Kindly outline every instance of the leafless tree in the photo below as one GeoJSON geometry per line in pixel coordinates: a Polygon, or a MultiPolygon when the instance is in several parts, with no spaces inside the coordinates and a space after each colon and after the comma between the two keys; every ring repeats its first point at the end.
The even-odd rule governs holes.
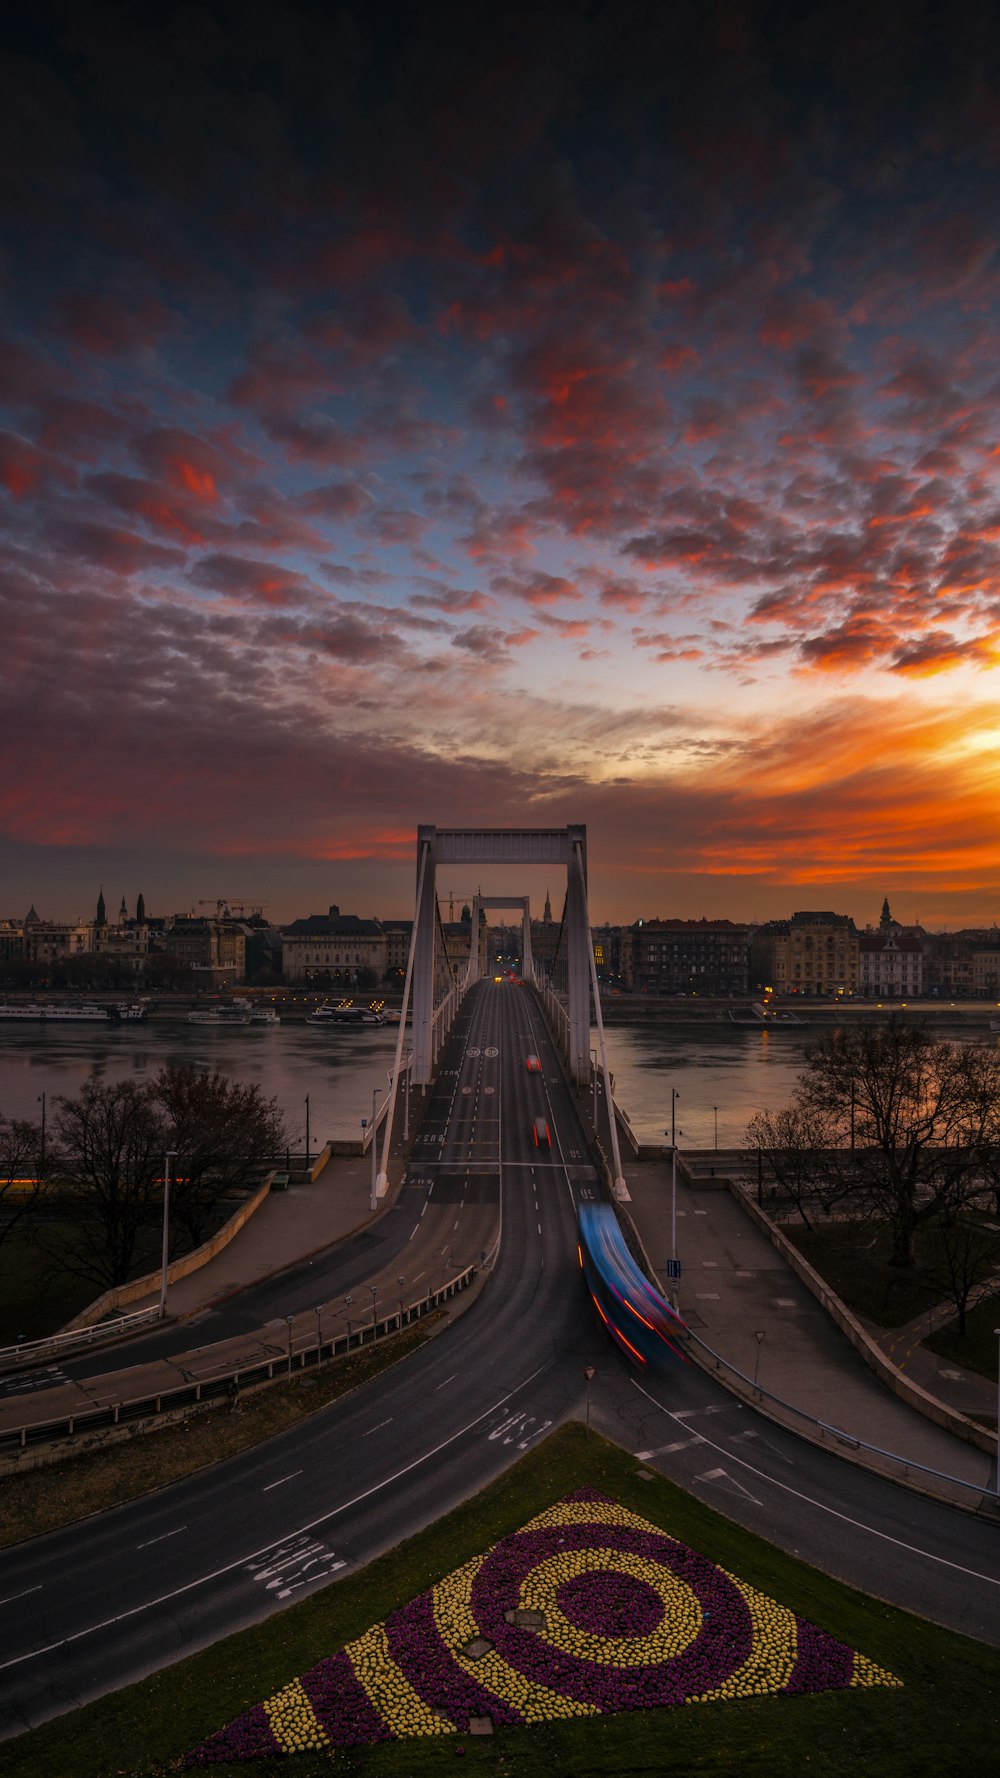
{"type": "Polygon", "coordinates": [[[231,1191],[250,1182],[261,1167],[287,1146],[287,1135],[276,1099],[266,1099],[257,1085],[231,1081],[219,1072],[206,1073],[190,1068],[176,1067],[162,1069],[150,1091],[164,1122],[167,1147],[176,1151],[175,1180],[171,1196],[172,1220],[187,1233],[191,1246],[200,1244],[217,1224],[220,1201],[231,1191]]]}
{"type": "Polygon", "coordinates": [[[995,1233],[967,1213],[942,1224],[935,1259],[925,1270],[929,1285],[939,1299],[954,1305],[958,1319],[959,1336],[965,1336],[968,1310],[979,1289],[993,1279],[996,1289],[1000,1291],[1000,1241],[995,1233]]]}
{"type": "Polygon", "coordinates": [[[749,1165],[756,1167],[759,1186],[768,1185],[778,1212],[793,1206],[807,1229],[813,1227],[811,1219],[818,1207],[828,1212],[842,1187],[835,1168],[831,1168],[828,1158],[831,1136],[827,1121],[822,1115],[793,1104],[773,1114],[766,1110],[754,1114],[747,1127],[744,1137],[749,1165]]]}
{"type": "Polygon", "coordinates": [[[0,1245],[30,1220],[39,1205],[44,1185],[41,1166],[42,1156],[40,1128],[28,1120],[9,1120],[0,1113],[0,1245]]]}
{"type": "Polygon", "coordinates": [[[953,1214],[982,1188],[985,1140],[1000,1096],[1000,1053],[985,1044],[958,1045],[934,1039],[922,1025],[895,1019],[835,1033],[809,1049],[794,1103],[804,1112],[826,1120],[837,1144],[833,1159],[844,1185],[858,1204],[887,1221],[891,1238],[890,1263],[900,1267],[913,1266],[915,1232],[933,1219],[953,1214]]]}
{"type": "Polygon", "coordinates": [[[51,1258],[65,1270],[104,1289],[127,1282],[142,1256],[141,1243],[144,1232],[158,1215],[163,1154],[165,1147],[163,1122],[150,1087],[128,1081],[105,1085],[91,1080],[75,1099],[62,1098],[57,1101],[51,1171],[67,1188],[65,1217],[43,1242],[51,1258]]]}

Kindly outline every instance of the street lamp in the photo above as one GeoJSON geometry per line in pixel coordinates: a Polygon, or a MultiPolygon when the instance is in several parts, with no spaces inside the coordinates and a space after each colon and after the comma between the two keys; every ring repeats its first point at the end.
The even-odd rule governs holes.
{"type": "Polygon", "coordinates": [[[307,1170],[311,1157],[310,1116],[310,1103],[309,1094],[305,1095],[305,1133],[307,1170]]]}
{"type": "Polygon", "coordinates": [[[714,1121],[714,1149],[717,1154],[718,1150],[718,1105],[713,1105],[714,1121]]]}
{"type": "Polygon", "coordinates": [[[346,1311],[347,1329],[347,1349],[349,1353],[352,1332],[350,1311],[354,1298],[348,1294],[344,1299],[346,1311]]]}
{"type": "Polygon", "coordinates": [[[288,1333],[288,1379],[291,1380],[292,1370],[292,1339],[293,1317],[290,1315],[285,1316],[288,1333]]]}
{"type": "MultiPolygon", "coordinates": [[[[998,1348],[998,1381],[997,1414],[998,1436],[996,1488],[998,1496],[1000,1496],[1000,1348],[998,1348]]],[[[1000,1339],[1000,1328],[996,1328],[993,1333],[1000,1339]]]]}
{"type": "Polygon", "coordinates": [[[766,1336],[766,1330],[755,1330],[756,1349],[753,1385],[756,1391],[758,1381],[759,1363],[761,1346],[766,1336]]]}
{"type": "Polygon", "coordinates": [[[403,1287],[405,1280],[403,1275],[399,1275],[397,1279],[399,1290],[399,1306],[400,1328],[402,1330],[404,1309],[403,1302],[403,1287]]]}
{"type": "Polygon", "coordinates": [[[412,1067],[412,1055],[410,1054],[404,1066],[404,1129],[403,1136],[404,1142],[408,1141],[409,1131],[409,1108],[410,1078],[412,1067]]]}
{"type": "Polygon", "coordinates": [[[167,1151],[164,1160],[164,1179],[160,1300],[159,1305],[159,1319],[165,1318],[168,1282],[169,1203],[170,1185],[170,1162],[176,1158],[177,1151],[167,1151]]]}
{"type": "Polygon", "coordinates": [[[374,1211],[379,1207],[379,1128],[375,1122],[375,1102],[379,1096],[379,1088],[372,1086],[372,1201],[368,1207],[374,1211]]]}
{"type": "Polygon", "coordinates": [[[46,1094],[44,1090],[38,1097],[41,1107],[40,1142],[38,1171],[40,1175],[44,1173],[45,1163],[46,1129],[46,1094]]]}
{"type": "Polygon", "coordinates": [[[595,1136],[597,1131],[597,1053],[595,1049],[591,1049],[590,1053],[592,1065],[592,1122],[595,1136]]]}
{"type": "Polygon", "coordinates": [[[680,1095],[676,1088],[671,1087],[672,1102],[671,1115],[671,1142],[674,1147],[676,1143],[676,1102],[680,1095]]]}
{"type": "Polygon", "coordinates": [[[322,1359],[322,1306],[316,1307],[317,1327],[317,1372],[320,1368],[322,1359]]]}
{"type": "Polygon", "coordinates": [[[376,1318],[376,1301],[378,1293],[378,1288],[375,1284],[370,1287],[372,1298],[372,1317],[373,1345],[377,1338],[377,1334],[376,1329],[377,1325],[376,1318]]]}

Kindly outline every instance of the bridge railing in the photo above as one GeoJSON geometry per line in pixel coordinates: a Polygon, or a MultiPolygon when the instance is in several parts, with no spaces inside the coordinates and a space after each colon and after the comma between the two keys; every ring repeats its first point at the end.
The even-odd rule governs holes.
{"type": "Polygon", "coordinates": [[[170,1416],[190,1408],[206,1408],[219,1401],[235,1402],[241,1391],[262,1386],[371,1346],[421,1320],[473,1284],[480,1267],[471,1264],[424,1296],[385,1315],[381,1320],[368,1320],[329,1340],[308,1338],[296,1348],[291,1338],[287,1352],[276,1349],[243,1365],[231,1365],[207,1377],[158,1390],[138,1388],[134,1395],[123,1394],[118,1401],[35,1421],[29,1421],[0,1433],[0,1463],[9,1471],[33,1451],[83,1437],[102,1430],[170,1416]]]}
{"type": "Polygon", "coordinates": [[[72,1352],[125,1336],[159,1319],[159,1305],[153,1306],[92,1325],[0,1348],[0,1370],[16,1370],[50,1356],[64,1357],[72,1352]]]}

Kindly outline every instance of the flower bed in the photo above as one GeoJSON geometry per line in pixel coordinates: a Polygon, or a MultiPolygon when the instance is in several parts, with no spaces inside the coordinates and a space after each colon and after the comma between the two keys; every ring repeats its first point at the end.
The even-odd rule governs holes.
{"type": "Polygon", "coordinates": [[[388,1739],[468,1732],[471,1717],[489,1717],[496,1726],[760,1695],[902,1684],[893,1675],[594,1489],[580,1489],[454,1573],[202,1743],[186,1758],[189,1767],[322,1747],[360,1745],[388,1739]]]}

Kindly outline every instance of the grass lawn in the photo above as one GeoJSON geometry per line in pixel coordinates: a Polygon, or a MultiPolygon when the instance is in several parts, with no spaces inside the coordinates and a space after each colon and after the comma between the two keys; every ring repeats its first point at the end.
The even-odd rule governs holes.
{"type": "MultiPolygon", "coordinates": [[[[942,1298],[941,1286],[928,1283],[922,1269],[931,1265],[941,1236],[932,1226],[919,1231],[914,1242],[915,1266],[906,1272],[888,1265],[889,1236],[886,1224],[837,1222],[806,1229],[799,1223],[782,1224],[782,1231],[852,1311],[886,1328],[900,1327],[942,1298]]],[[[1000,1240],[997,1242],[997,1263],[1000,1268],[1000,1240]]]]}
{"type": "Polygon", "coordinates": [[[0,1519],[0,1547],[8,1546],[120,1504],[264,1442],[340,1396],[362,1386],[430,1338],[439,1316],[431,1315],[409,1329],[315,1371],[242,1395],[236,1413],[223,1404],[179,1422],[166,1422],[141,1436],[114,1443],[42,1468],[7,1475],[0,1479],[4,1507],[0,1519]]]}
{"type": "Polygon", "coordinates": [[[948,1360],[995,1380],[997,1376],[998,1358],[998,1340],[995,1330],[1000,1324],[1000,1294],[976,1305],[968,1314],[966,1335],[959,1335],[957,1320],[937,1332],[923,1343],[931,1350],[948,1360]]]}
{"type": "Polygon", "coordinates": [[[592,1774],[672,1774],[679,1778],[803,1778],[853,1778],[861,1772],[884,1778],[970,1778],[991,1768],[1000,1737],[1000,1653],[879,1603],[816,1572],[728,1521],[660,1476],[644,1482],[631,1455],[574,1425],[552,1436],[479,1496],[372,1565],[168,1671],[2,1746],[4,1778],[157,1778],[183,1770],[183,1755],[210,1733],[574,1488],[591,1484],[887,1668],[904,1682],[904,1690],[844,1691],[798,1697],[766,1697],[498,1730],[490,1740],[450,1735],[327,1754],[309,1753],[210,1769],[263,1778],[314,1778],[338,1769],[365,1778],[423,1778],[452,1765],[461,1748],[464,1769],[501,1778],[588,1778],[592,1774]]]}

